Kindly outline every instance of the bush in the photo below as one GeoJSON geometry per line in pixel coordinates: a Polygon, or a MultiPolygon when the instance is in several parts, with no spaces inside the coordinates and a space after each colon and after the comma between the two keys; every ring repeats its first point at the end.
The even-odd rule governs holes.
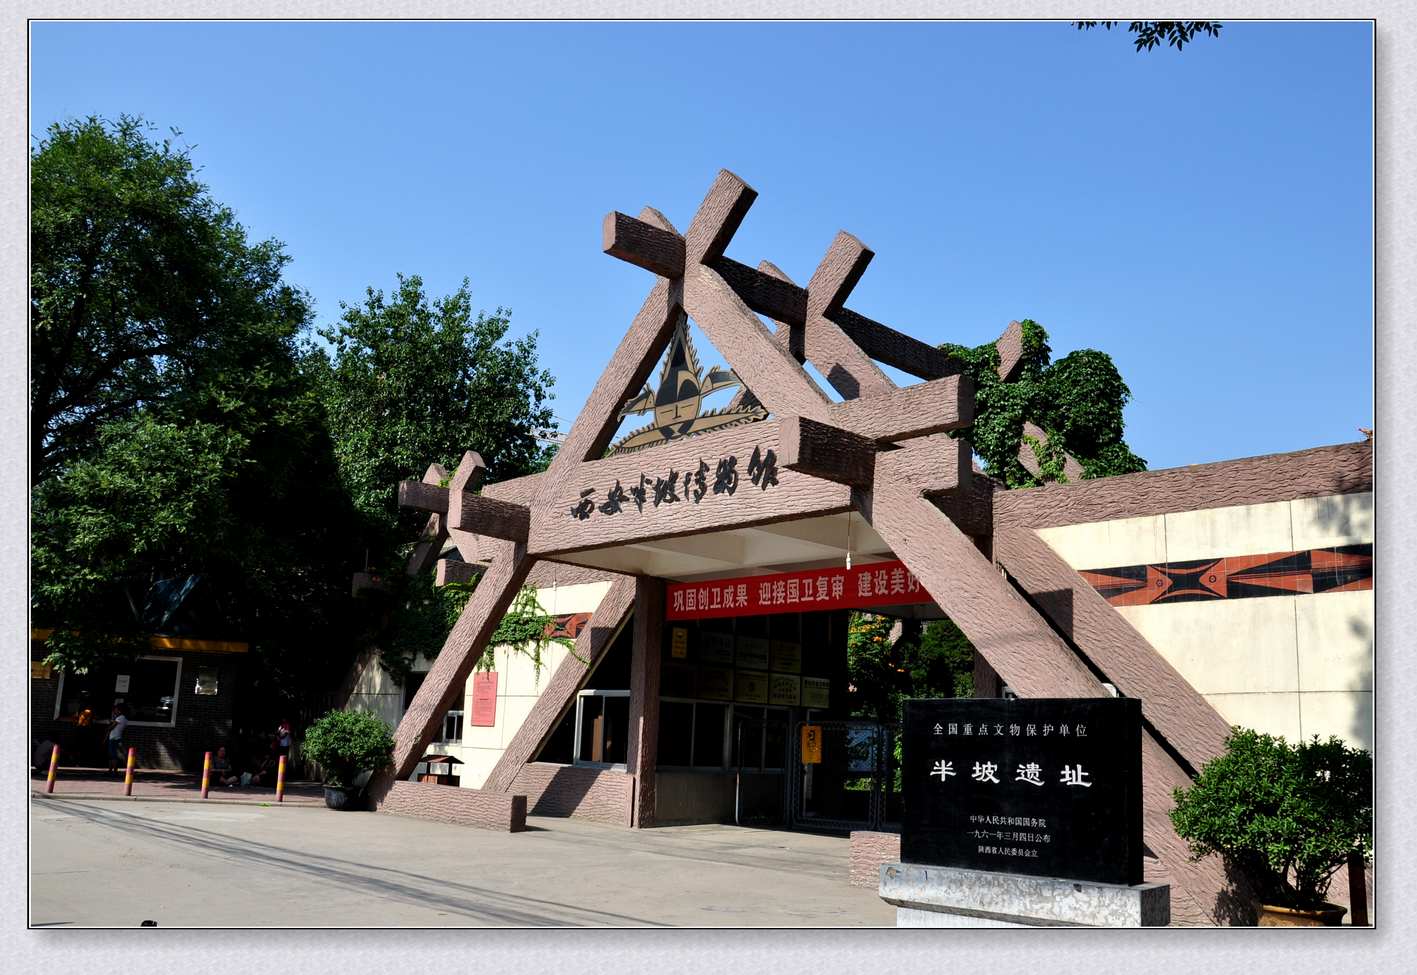
{"type": "Polygon", "coordinates": [[[1366,858],[1372,852],[1372,761],[1368,751],[1348,747],[1336,737],[1290,745],[1283,739],[1239,728],[1227,740],[1227,753],[1206,764],[1190,789],[1177,789],[1171,819],[1179,836],[1188,841],[1193,860],[1215,853],[1247,877],[1266,904],[1299,909],[1315,909],[1323,904],[1333,874],[1359,849],[1366,858]]]}
{"type": "Polygon", "coordinates": [[[393,754],[394,742],[388,725],[374,714],[336,709],[321,717],[305,733],[302,748],[303,755],[322,767],[325,785],[347,789],[362,772],[380,770],[389,764],[393,754]]]}

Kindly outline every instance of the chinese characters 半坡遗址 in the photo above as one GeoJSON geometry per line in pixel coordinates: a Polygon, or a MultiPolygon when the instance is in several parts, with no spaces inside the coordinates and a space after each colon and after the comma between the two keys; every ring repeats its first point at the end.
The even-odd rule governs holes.
{"type": "MultiPolygon", "coordinates": [[[[1059,781],[1061,785],[1091,788],[1093,783],[1087,779],[1088,774],[1079,763],[1075,765],[1064,765],[1059,781]]],[[[1035,763],[1017,764],[1015,782],[1023,782],[1037,786],[1043,786],[1041,765],[1035,763]]],[[[974,762],[971,778],[977,782],[998,784],[1000,780],[995,775],[999,768],[994,762],[974,762]]],[[[929,774],[931,778],[938,777],[943,784],[947,778],[954,776],[953,763],[943,760],[936,760],[929,774]]]]}

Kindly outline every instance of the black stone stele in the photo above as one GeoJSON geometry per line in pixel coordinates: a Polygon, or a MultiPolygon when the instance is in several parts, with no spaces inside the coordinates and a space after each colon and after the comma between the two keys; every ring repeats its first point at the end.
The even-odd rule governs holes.
{"type": "Polygon", "coordinates": [[[904,810],[901,849],[902,862],[1130,885],[1142,883],[1141,707],[1137,698],[1091,699],[988,699],[912,700],[905,703],[902,767],[904,810]]]}

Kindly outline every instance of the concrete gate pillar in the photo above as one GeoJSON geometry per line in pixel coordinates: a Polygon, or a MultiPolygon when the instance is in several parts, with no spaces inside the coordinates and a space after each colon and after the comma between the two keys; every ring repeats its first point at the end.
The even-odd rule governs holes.
{"type": "Polygon", "coordinates": [[[636,578],[635,600],[632,639],[627,767],[636,779],[630,814],[630,826],[635,827],[653,826],[655,809],[655,784],[660,695],[660,678],[665,598],[664,580],[644,576],[636,578]]]}

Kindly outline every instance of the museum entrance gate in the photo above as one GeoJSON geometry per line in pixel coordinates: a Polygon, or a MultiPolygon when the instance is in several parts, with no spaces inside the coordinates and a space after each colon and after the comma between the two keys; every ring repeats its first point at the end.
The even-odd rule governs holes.
{"type": "Polygon", "coordinates": [[[898,828],[901,813],[899,764],[896,729],[873,721],[812,721],[796,723],[789,745],[791,753],[789,823],[790,827],[825,831],[876,830],[898,828]]]}

